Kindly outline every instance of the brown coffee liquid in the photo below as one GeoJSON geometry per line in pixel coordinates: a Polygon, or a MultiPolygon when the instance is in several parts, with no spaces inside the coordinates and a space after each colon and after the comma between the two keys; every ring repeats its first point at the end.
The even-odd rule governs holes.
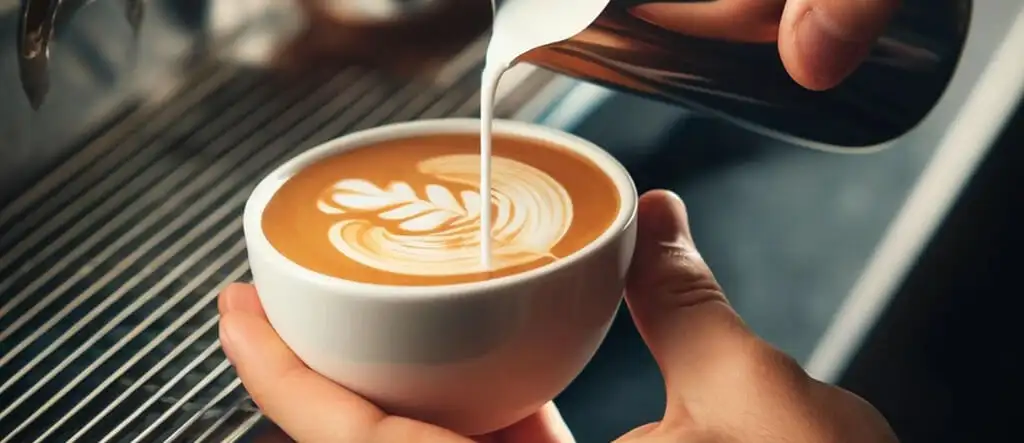
{"type": "Polygon", "coordinates": [[[615,184],[596,164],[575,152],[543,141],[496,135],[493,142],[492,173],[492,268],[485,270],[480,263],[480,210],[483,200],[479,194],[479,138],[478,134],[428,136],[389,141],[355,149],[322,160],[303,169],[284,183],[263,211],[262,227],[268,240],[282,255],[315,272],[356,282],[410,286],[443,285],[485,280],[519,273],[548,264],[581,249],[607,230],[617,215],[621,203],[615,184]]]}

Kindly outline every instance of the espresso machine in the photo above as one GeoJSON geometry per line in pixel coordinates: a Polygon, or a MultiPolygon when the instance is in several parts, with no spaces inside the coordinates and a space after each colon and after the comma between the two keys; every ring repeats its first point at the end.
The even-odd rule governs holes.
{"type": "MultiPolygon", "coordinates": [[[[218,346],[215,296],[228,282],[249,280],[239,217],[248,193],[262,175],[298,152],[348,132],[403,120],[478,115],[479,77],[492,9],[486,0],[0,0],[0,329],[0,442],[63,441],[265,441],[279,435],[252,405],[218,346]]],[[[707,237],[710,259],[728,289],[759,291],[742,278],[730,285],[731,267],[752,271],[773,261],[732,244],[759,245],[763,236],[790,247],[817,242],[794,217],[834,227],[864,234],[852,243],[825,247],[846,266],[835,287],[790,288],[779,282],[777,291],[834,294],[817,302],[814,320],[784,322],[809,328],[793,342],[772,331],[779,319],[756,300],[733,300],[743,316],[821,379],[834,381],[859,347],[907,269],[1014,110],[1024,89],[1024,4],[1006,1],[906,0],[867,61],[839,87],[821,92],[803,90],[786,75],[772,39],[733,30],[682,29],[644,21],[629,12],[641,0],[614,0],[597,22],[577,37],[527,54],[499,87],[496,116],[542,123],[579,133],[612,150],[630,168],[642,145],[677,140],[711,156],[740,147],[780,154],[741,162],[687,198],[695,213],[721,214],[720,221],[694,222],[727,227],[707,237]],[[763,189],[786,182],[774,194],[794,205],[821,200],[818,209],[786,207],[785,213],[757,212],[756,194],[737,195],[737,186],[763,189]],[[745,241],[727,228],[736,220],[756,220],[763,229],[790,227],[745,241]],[[865,195],[892,194],[864,219],[843,212],[863,200],[865,195]],[[734,201],[727,210],[710,202],[734,201]],[[838,157],[830,152],[873,154],[838,157]],[[856,177],[868,169],[881,175],[856,177]]],[[[652,156],[636,164],[665,164],[677,174],[695,169],[682,147],[666,157],[652,156]]],[[[576,416],[624,415],[622,411],[562,408],[571,426],[576,416]]],[[[776,26],[784,0],[776,0],[774,12],[754,17],[764,27],[776,26]]],[[[583,386],[605,369],[601,354],[579,382],[583,386]]],[[[564,401],[595,402],[580,388],[572,387],[564,401]]],[[[640,345],[611,336],[607,353],[640,345]]],[[[636,167],[639,187],[661,185],[636,167]]],[[[674,0],[682,7],[733,0],[674,0]]],[[[635,358],[630,349],[607,360],[635,358]]]]}

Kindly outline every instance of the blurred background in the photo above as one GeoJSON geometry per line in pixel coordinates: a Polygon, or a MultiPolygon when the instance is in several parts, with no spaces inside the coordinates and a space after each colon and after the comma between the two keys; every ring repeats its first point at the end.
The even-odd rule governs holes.
{"type": "MultiPolygon", "coordinates": [[[[379,60],[380,45],[397,45],[375,25],[352,24],[302,2],[148,1],[138,40],[125,19],[124,1],[96,0],[62,23],[51,52],[49,96],[34,112],[20,87],[17,44],[19,0],[0,1],[0,441],[256,441],[271,429],[249,402],[218,348],[213,297],[226,282],[249,279],[237,218],[251,185],[275,164],[328,138],[393,121],[477,114],[481,46],[479,25],[455,26],[409,53],[393,52],[379,60]]],[[[1021,348],[1019,262],[1024,222],[1024,121],[1019,100],[1024,86],[1024,7],[1014,1],[976,4],[963,57],[947,91],[922,123],[878,153],[842,155],[804,148],[743,129],[701,112],[604,88],[531,66],[519,66],[503,81],[498,115],[570,130],[606,148],[630,169],[640,189],[671,188],[687,200],[698,245],[736,307],[757,333],[798,359],[812,375],[855,391],[882,410],[904,442],[1012,441],[1020,409],[1021,348]]],[[[659,419],[664,402],[661,378],[624,309],[594,361],[556,401],[580,442],[607,442],[638,425],[659,419]]]]}

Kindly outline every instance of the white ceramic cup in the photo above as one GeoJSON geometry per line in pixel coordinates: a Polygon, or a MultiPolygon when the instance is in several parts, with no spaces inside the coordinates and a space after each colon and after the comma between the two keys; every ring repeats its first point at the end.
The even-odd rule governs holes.
{"type": "Polygon", "coordinates": [[[502,120],[493,122],[495,136],[510,135],[547,141],[573,150],[597,164],[614,182],[621,204],[613,223],[595,241],[559,261],[529,271],[482,282],[435,286],[391,286],[348,281],[307,270],[282,255],[269,243],[261,227],[263,210],[282,184],[305,167],[325,157],[390,140],[437,134],[479,134],[479,119],[441,119],[388,125],[347,135],[314,148],[283,164],[258,184],[247,203],[244,214],[244,230],[254,282],[270,322],[282,339],[309,367],[393,414],[426,421],[470,436],[498,430],[523,419],[564,390],[590,360],[604,338],[620,304],[636,236],[637,191],[625,168],[601,148],[574,135],[532,124],[502,120]]]}

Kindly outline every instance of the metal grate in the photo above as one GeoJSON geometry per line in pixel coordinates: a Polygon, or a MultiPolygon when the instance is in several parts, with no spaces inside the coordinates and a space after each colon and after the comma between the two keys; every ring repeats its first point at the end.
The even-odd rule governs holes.
{"type": "MultiPolygon", "coordinates": [[[[479,52],[453,63],[439,75],[400,85],[371,70],[355,68],[333,73],[310,73],[302,83],[283,85],[261,70],[215,63],[196,70],[166,101],[134,111],[82,147],[78,154],[0,212],[0,442],[205,441],[237,440],[261,420],[218,347],[215,295],[228,282],[249,279],[239,218],[245,201],[255,182],[279,163],[301,151],[341,134],[394,121],[449,116],[472,116],[478,111],[479,52]]],[[[509,115],[553,76],[538,70],[499,103],[498,115],[509,115]]]]}

